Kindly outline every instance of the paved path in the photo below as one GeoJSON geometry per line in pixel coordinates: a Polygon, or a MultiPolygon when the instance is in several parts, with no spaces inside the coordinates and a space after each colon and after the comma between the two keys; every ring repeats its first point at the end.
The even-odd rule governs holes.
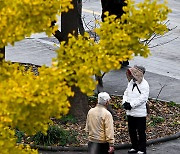
{"type": "MultiPolygon", "coordinates": [[[[149,83],[150,87],[150,97],[153,98],[157,98],[157,97],[160,92],[160,94],[158,98],[159,99],[164,100],[173,101],[177,103],[180,103],[180,80],[173,78],[167,76],[161,75],[147,71],[145,74],[145,77],[149,83]],[[161,87],[165,86],[164,87],[164,88],[161,87]],[[160,91],[162,89],[161,93],[160,91]]],[[[125,73],[127,67],[123,68],[119,69],[121,70],[110,71],[112,72],[106,74],[103,79],[104,83],[104,91],[106,91],[114,95],[123,95],[123,91],[124,92],[128,82],[125,73]]],[[[138,62],[137,64],[139,64],[138,62]]]]}
{"type": "MultiPolygon", "coordinates": [[[[132,66],[137,63],[146,67],[148,71],[154,73],[158,74],[163,75],[177,79],[180,79],[180,54],[179,50],[180,44],[180,38],[176,39],[174,38],[180,37],[180,1],[178,0],[172,0],[168,1],[168,6],[172,9],[172,13],[170,13],[168,17],[169,23],[169,28],[173,28],[177,26],[177,28],[176,28],[163,37],[160,38],[153,41],[152,42],[150,46],[155,46],[158,44],[162,44],[174,39],[176,40],[161,46],[151,48],[151,54],[153,54],[146,59],[145,59],[141,57],[135,57],[131,62],[130,60],[130,65],[132,66]]],[[[94,10],[94,14],[98,17],[101,13],[101,9],[100,2],[99,0],[89,0],[85,2],[83,6],[84,10],[84,13],[83,11],[85,17],[90,20],[90,19],[93,20],[93,16],[92,13],[94,10]]],[[[135,2],[139,2],[143,0],[135,0],[135,2]]]]}
{"type": "MultiPolygon", "coordinates": [[[[148,81],[150,85],[150,97],[156,98],[162,87],[165,86],[160,94],[158,98],[163,100],[172,101],[180,103],[180,56],[180,49],[179,51],[180,43],[180,37],[172,42],[168,43],[168,44],[151,49],[153,55],[145,59],[141,57],[136,57],[130,61],[130,66],[136,64],[145,66],[147,70],[145,76],[148,81]]],[[[15,43],[15,46],[6,46],[6,60],[10,60],[16,62],[33,63],[39,65],[45,64],[49,66],[51,65],[51,59],[56,56],[54,51],[57,47],[55,45],[58,41],[54,38],[49,38],[43,33],[35,34],[28,38],[22,41],[15,43]]],[[[111,73],[106,74],[103,80],[104,82],[104,90],[110,92],[111,94],[122,95],[125,88],[127,84],[125,73],[126,68],[122,68],[124,69],[109,72],[111,73]]],[[[177,28],[170,33],[170,35],[154,41],[153,45],[173,39],[180,35],[180,1],[174,0],[170,0],[169,5],[173,11],[169,16],[170,24],[171,27],[177,26],[177,28]]],[[[83,15],[85,22],[92,21],[94,20],[94,14],[98,18],[100,18],[101,11],[100,0],[88,0],[83,3],[83,15]]],[[[137,2],[141,0],[136,0],[137,2]]],[[[57,22],[60,23],[60,21],[57,22]]],[[[93,24],[93,22],[90,23],[93,24]]]]}
{"type": "MultiPolygon", "coordinates": [[[[52,65],[51,64],[51,59],[56,56],[56,53],[53,51],[58,47],[54,46],[53,42],[46,41],[50,39],[48,39],[42,38],[44,39],[26,39],[22,41],[16,43],[14,47],[10,46],[6,47],[6,60],[10,60],[14,62],[32,63],[34,64],[41,65],[45,64],[48,66],[52,65]]],[[[158,98],[164,100],[173,101],[177,103],[180,103],[180,76],[178,72],[175,76],[170,76],[162,74],[160,74],[163,66],[159,66],[159,70],[157,74],[156,71],[152,71],[147,68],[147,73],[146,71],[145,77],[148,81],[150,85],[150,97],[155,98],[157,97],[161,89],[162,89],[161,93],[160,94],[158,98]],[[164,85],[163,89],[162,88],[164,85]]],[[[106,91],[112,94],[118,95],[122,95],[125,89],[127,84],[127,80],[125,74],[125,72],[127,68],[123,68],[119,70],[112,71],[106,74],[103,79],[104,83],[104,91],[106,91]]],[[[174,69],[175,69],[180,72],[180,70],[179,61],[174,61],[174,69]]],[[[133,64],[137,64],[140,65],[146,61],[143,59],[139,59],[139,61],[133,64]]],[[[171,65],[172,68],[168,68],[170,72],[173,68],[171,65]]],[[[130,66],[134,66],[130,62],[130,66]]],[[[163,62],[162,65],[166,65],[163,62]]]]}
{"type": "MultiPolygon", "coordinates": [[[[147,147],[147,154],[179,154],[180,150],[180,138],[175,140],[174,140],[158,144],[152,145],[147,147]]],[[[41,154],[88,154],[88,152],[72,152],[68,151],[64,152],[61,151],[57,152],[40,151],[38,152],[41,154]]],[[[121,150],[116,150],[115,154],[127,154],[128,149],[123,149],[121,150]]]]}

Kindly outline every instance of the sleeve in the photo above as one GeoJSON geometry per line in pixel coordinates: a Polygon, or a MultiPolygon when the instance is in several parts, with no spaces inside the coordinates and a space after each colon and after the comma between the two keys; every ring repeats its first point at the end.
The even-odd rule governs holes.
{"type": "Polygon", "coordinates": [[[86,123],[85,130],[88,134],[89,131],[88,126],[89,120],[88,116],[89,118],[88,114],[87,116],[86,123]]]}
{"type": "Polygon", "coordinates": [[[113,118],[111,114],[110,113],[106,115],[105,120],[105,127],[106,141],[110,144],[108,145],[113,146],[114,144],[114,140],[115,142],[114,137],[114,131],[113,118]]]}
{"type": "Polygon", "coordinates": [[[141,92],[141,93],[139,97],[138,98],[133,100],[133,101],[130,102],[132,108],[136,108],[138,106],[142,105],[142,104],[147,102],[149,95],[149,85],[146,81],[140,90],[141,92]]]}
{"type": "Polygon", "coordinates": [[[123,96],[122,105],[126,102],[128,102],[128,91],[130,82],[129,82],[127,87],[125,91],[124,92],[123,96]]]}

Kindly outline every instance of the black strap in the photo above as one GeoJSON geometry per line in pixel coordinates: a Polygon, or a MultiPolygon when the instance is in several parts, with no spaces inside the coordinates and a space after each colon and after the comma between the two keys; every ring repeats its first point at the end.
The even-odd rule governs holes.
{"type": "Polygon", "coordinates": [[[141,94],[141,92],[139,88],[135,82],[133,85],[132,92],[135,86],[136,87],[137,87],[138,92],[141,94]]]}

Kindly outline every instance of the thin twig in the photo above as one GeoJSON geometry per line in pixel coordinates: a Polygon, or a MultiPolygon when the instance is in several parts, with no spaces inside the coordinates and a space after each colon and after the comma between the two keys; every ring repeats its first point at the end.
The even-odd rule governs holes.
{"type": "Polygon", "coordinates": [[[168,86],[166,84],[162,86],[160,83],[161,88],[156,98],[155,102],[157,102],[158,99],[160,94],[165,86],[168,86]]]}
{"type": "Polygon", "coordinates": [[[176,37],[176,38],[170,40],[162,43],[157,44],[153,46],[148,47],[151,48],[152,48],[164,45],[173,41],[179,38],[180,37],[176,37]]]}
{"type": "MultiPolygon", "coordinates": [[[[153,33],[151,37],[148,39],[141,41],[141,42],[146,44],[144,45],[148,45],[149,46],[152,41],[158,39],[169,36],[171,34],[167,35],[161,35],[153,33]]],[[[179,37],[177,37],[169,41],[163,42],[153,46],[152,46],[148,48],[153,48],[159,46],[169,43],[172,41],[173,41],[179,37]]],[[[172,28],[168,28],[168,32],[164,33],[166,34],[173,30],[177,28],[177,26],[176,26],[172,28]]],[[[169,24],[170,20],[168,20],[163,24],[166,25],[167,27],[171,24],[170,23],[169,24]]]]}

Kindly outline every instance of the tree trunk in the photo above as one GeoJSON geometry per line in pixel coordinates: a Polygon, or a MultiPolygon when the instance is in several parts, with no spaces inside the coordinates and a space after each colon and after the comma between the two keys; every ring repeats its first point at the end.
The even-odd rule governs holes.
{"type": "Polygon", "coordinates": [[[4,59],[5,61],[5,47],[1,48],[0,49],[0,64],[4,59]]]}
{"type": "MultiPolygon", "coordinates": [[[[72,0],[72,4],[74,5],[74,9],[70,10],[66,13],[62,13],[61,20],[61,28],[62,40],[68,42],[68,34],[70,33],[76,36],[78,35],[78,28],[79,16],[77,6],[77,0],[72,0]]],[[[88,99],[86,95],[82,93],[78,87],[73,86],[71,90],[75,92],[75,96],[70,98],[69,100],[71,104],[71,106],[69,114],[73,115],[74,116],[79,120],[85,120],[86,118],[87,113],[89,109],[88,106],[88,99]]]]}
{"type": "Polygon", "coordinates": [[[72,91],[76,92],[75,93],[74,97],[71,97],[69,100],[71,104],[71,108],[70,109],[69,114],[74,116],[76,117],[78,121],[85,121],[87,114],[87,113],[89,109],[88,103],[88,99],[87,95],[82,93],[79,88],[75,87],[72,87],[72,91]]]}
{"type": "Polygon", "coordinates": [[[63,37],[63,40],[67,42],[68,42],[68,34],[70,33],[76,36],[78,35],[78,15],[77,4],[77,0],[72,0],[72,3],[74,7],[74,9],[72,9],[65,13],[62,13],[61,18],[61,33],[63,37]]]}

